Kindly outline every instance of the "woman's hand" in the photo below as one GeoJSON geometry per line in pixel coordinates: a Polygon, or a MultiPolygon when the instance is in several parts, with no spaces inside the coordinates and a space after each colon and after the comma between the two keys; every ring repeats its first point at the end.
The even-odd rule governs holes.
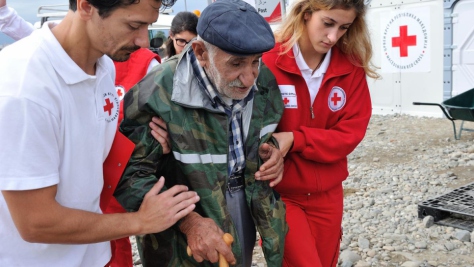
{"type": "Polygon", "coordinates": [[[280,132],[278,133],[273,133],[272,135],[278,142],[279,148],[281,153],[284,158],[286,155],[290,150],[292,146],[294,141],[294,137],[293,132],[280,132]]]}

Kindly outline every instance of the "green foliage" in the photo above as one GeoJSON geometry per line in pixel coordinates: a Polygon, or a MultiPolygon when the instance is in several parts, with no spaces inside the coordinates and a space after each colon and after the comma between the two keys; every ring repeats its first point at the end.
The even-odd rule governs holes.
{"type": "Polygon", "coordinates": [[[165,32],[161,30],[152,30],[153,38],[160,37],[164,40],[168,39],[167,38],[167,36],[165,32]]]}

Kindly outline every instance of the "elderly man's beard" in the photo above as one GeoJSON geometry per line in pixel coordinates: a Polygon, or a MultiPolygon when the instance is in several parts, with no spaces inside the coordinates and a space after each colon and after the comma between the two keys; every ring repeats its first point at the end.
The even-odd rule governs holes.
{"type": "Polygon", "coordinates": [[[238,87],[244,87],[244,85],[238,78],[228,83],[222,76],[216,67],[214,61],[213,56],[210,56],[210,62],[209,66],[206,70],[206,73],[209,79],[214,85],[219,93],[223,96],[235,100],[239,100],[243,99],[247,96],[250,91],[250,87],[244,92],[237,89],[232,89],[238,87]]]}

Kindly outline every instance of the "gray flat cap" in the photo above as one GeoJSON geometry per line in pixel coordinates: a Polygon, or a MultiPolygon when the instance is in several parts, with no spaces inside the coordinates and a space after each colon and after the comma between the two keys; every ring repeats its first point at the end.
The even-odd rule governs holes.
{"type": "Polygon", "coordinates": [[[274,35],[268,23],[252,6],[245,2],[240,0],[219,0],[205,7],[198,21],[197,30],[199,36],[203,39],[230,54],[243,56],[257,54],[265,52],[273,48],[275,43],[274,35]]]}

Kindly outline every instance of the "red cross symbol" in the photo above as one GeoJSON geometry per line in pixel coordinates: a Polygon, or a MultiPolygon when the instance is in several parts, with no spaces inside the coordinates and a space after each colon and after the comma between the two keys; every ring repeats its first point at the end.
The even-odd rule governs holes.
{"type": "Polygon", "coordinates": [[[110,117],[111,114],[111,111],[114,106],[112,102],[111,103],[109,98],[108,98],[105,100],[106,104],[107,105],[103,106],[104,112],[108,112],[110,117]]]}
{"type": "Polygon", "coordinates": [[[291,101],[289,99],[285,97],[283,100],[284,104],[286,105],[291,101]]]}
{"type": "Polygon", "coordinates": [[[119,89],[121,88],[117,89],[117,93],[120,98],[121,98],[123,94],[121,89],[119,89]]]}
{"type": "Polygon", "coordinates": [[[399,27],[400,31],[400,37],[393,37],[392,40],[392,47],[400,47],[400,57],[407,57],[408,55],[408,46],[415,46],[416,44],[416,35],[414,35],[408,36],[407,24],[399,27]]]}
{"type": "Polygon", "coordinates": [[[330,100],[333,102],[334,106],[337,106],[337,104],[340,100],[341,102],[341,97],[338,96],[337,92],[336,91],[333,96],[330,100]]]}

